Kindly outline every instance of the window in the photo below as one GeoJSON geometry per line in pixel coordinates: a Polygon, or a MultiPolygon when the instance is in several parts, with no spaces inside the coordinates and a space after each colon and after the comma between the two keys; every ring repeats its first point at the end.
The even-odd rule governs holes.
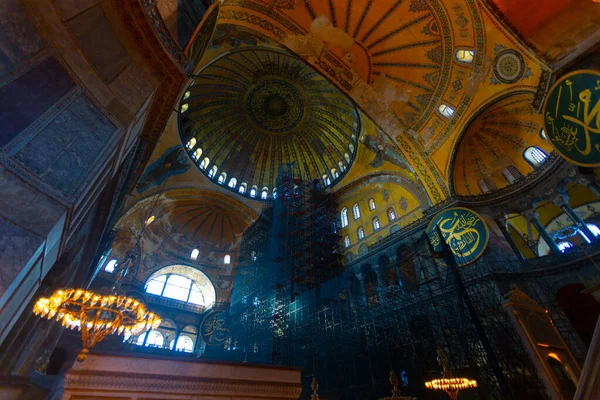
{"type": "Polygon", "coordinates": [[[135,344],[142,346],[163,347],[164,343],[164,337],[159,331],[155,330],[150,330],[140,335],[137,340],[135,344]]]}
{"type": "Polygon", "coordinates": [[[350,157],[348,153],[346,153],[345,152],[344,157],[348,165],[350,162],[350,157]]]}
{"type": "Polygon", "coordinates": [[[327,175],[323,175],[322,178],[324,186],[327,186],[331,184],[331,181],[329,176],[327,175]]]}
{"type": "Polygon", "coordinates": [[[215,165],[213,165],[213,166],[209,172],[208,176],[209,178],[213,178],[216,174],[218,170],[218,167],[215,165]]]}
{"type": "Polygon", "coordinates": [[[600,229],[597,225],[593,224],[587,224],[588,229],[590,230],[592,234],[596,237],[600,236],[600,229]]]}
{"type": "Polygon", "coordinates": [[[191,253],[190,258],[193,260],[197,260],[197,259],[199,255],[199,250],[197,249],[193,249],[191,253]]]}
{"type": "Polygon", "coordinates": [[[530,147],[525,150],[523,156],[526,161],[530,163],[533,167],[537,167],[546,160],[547,154],[537,147],[530,147]]]}
{"type": "Polygon", "coordinates": [[[145,224],[146,226],[150,224],[155,220],[155,216],[153,215],[151,216],[146,220],[145,224]]]}
{"type": "Polygon", "coordinates": [[[192,138],[187,144],[186,146],[188,149],[192,149],[196,144],[197,142],[196,138],[192,138]]]}
{"type": "Polygon", "coordinates": [[[343,228],[348,226],[349,225],[348,216],[348,209],[345,207],[344,207],[341,212],[341,227],[343,228]]]}
{"type": "Polygon", "coordinates": [[[273,191],[272,195],[274,200],[275,199],[277,198],[277,188],[274,188],[273,191]]]}
{"type": "Polygon", "coordinates": [[[106,265],[104,269],[104,271],[108,272],[109,273],[113,273],[118,263],[116,259],[111,259],[106,265]]]}
{"type": "Polygon", "coordinates": [[[210,307],[215,303],[216,295],[214,287],[206,275],[199,270],[188,266],[180,265],[173,265],[162,269],[152,274],[146,283],[145,290],[147,293],[193,304],[210,307]]]}
{"type": "Polygon", "coordinates": [[[502,169],[502,173],[508,182],[508,183],[512,183],[516,181],[521,178],[522,178],[522,175],[518,169],[513,165],[508,165],[502,169]]]}
{"type": "Polygon", "coordinates": [[[246,193],[247,185],[245,182],[243,184],[242,182],[238,190],[240,192],[238,193],[244,194],[246,193]]]}
{"type": "Polygon", "coordinates": [[[346,164],[345,166],[344,162],[340,161],[339,160],[338,165],[340,169],[340,171],[345,171],[346,169],[346,164]]]}
{"type": "Polygon", "coordinates": [[[331,174],[333,178],[333,179],[337,179],[339,176],[339,174],[336,168],[332,168],[331,170],[331,174]]]}
{"type": "Polygon", "coordinates": [[[451,118],[455,112],[454,109],[444,104],[441,104],[438,108],[438,112],[443,116],[446,118],[451,118]]]}
{"type": "Polygon", "coordinates": [[[478,185],[482,193],[488,193],[491,191],[487,184],[486,180],[483,179],[478,182],[478,185]]]}
{"type": "Polygon", "coordinates": [[[210,159],[207,157],[205,157],[201,163],[199,167],[204,170],[205,169],[207,168],[210,162],[210,159]]]}
{"type": "Polygon", "coordinates": [[[557,245],[559,250],[563,253],[565,253],[568,249],[573,248],[573,244],[567,241],[563,242],[561,242],[557,245]]]}
{"type": "Polygon", "coordinates": [[[344,245],[346,248],[350,247],[351,244],[349,235],[346,235],[344,238],[344,245]]]}
{"type": "Polygon", "coordinates": [[[263,187],[261,194],[261,199],[267,199],[268,195],[268,189],[267,187],[263,187]]]}
{"type": "Polygon", "coordinates": [[[541,128],[539,132],[540,137],[544,140],[548,140],[546,133],[544,129],[545,128],[541,128]]]}
{"type": "Polygon", "coordinates": [[[364,239],[365,235],[363,227],[361,227],[363,226],[359,227],[357,232],[358,236],[358,240],[360,240],[364,239]]]}
{"type": "Polygon", "coordinates": [[[376,205],[374,200],[372,197],[371,200],[370,198],[368,202],[369,208],[369,210],[372,211],[376,209],[376,205]]]}
{"type": "Polygon", "coordinates": [[[471,50],[470,50],[461,49],[456,51],[456,58],[459,62],[466,63],[472,63],[474,59],[475,52],[471,50]]]}
{"type": "Polygon", "coordinates": [[[228,186],[231,188],[235,188],[236,184],[237,186],[237,182],[236,178],[232,177],[229,182],[228,186]]]}
{"type": "MultiPolygon", "coordinates": [[[[185,336],[181,335],[177,340],[177,344],[176,342],[175,349],[176,351],[189,352],[193,352],[194,342],[189,336],[185,336]]],[[[170,346],[172,350],[173,349],[174,339],[173,339],[170,346]]]]}
{"type": "Polygon", "coordinates": [[[378,218],[376,216],[372,221],[373,230],[376,231],[380,229],[380,223],[378,218]]]}
{"type": "Polygon", "coordinates": [[[183,104],[181,107],[181,113],[182,113],[186,112],[189,108],[189,104],[185,103],[187,104],[183,104]]]}
{"type": "Polygon", "coordinates": [[[218,179],[218,183],[221,184],[222,184],[226,181],[227,175],[225,172],[222,172],[218,179]]]}
{"type": "Polygon", "coordinates": [[[396,216],[395,212],[393,208],[389,208],[387,211],[388,218],[390,222],[392,222],[396,220],[396,216]]]}
{"type": "Polygon", "coordinates": [[[349,144],[348,149],[349,147],[350,152],[353,153],[355,149],[354,145],[353,144],[349,144]]]}
{"type": "Polygon", "coordinates": [[[228,254],[224,256],[224,264],[230,264],[231,262],[231,256],[228,254]]]}
{"type": "Polygon", "coordinates": [[[200,159],[200,158],[202,154],[202,150],[201,148],[197,148],[194,153],[193,156],[194,160],[196,160],[200,159]]]}
{"type": "Polygon", "coordinates": [[[252,197],[256,197],[257,193],[257,189],[256,186],[253,186],[250,191],[250,196],[252,197]]]}
{"type": "Polygon", "coordinates": [[[361,217],[360,208],[358,203],[355,203],[353,207],[353,215],[355,221],[361,217]]]}

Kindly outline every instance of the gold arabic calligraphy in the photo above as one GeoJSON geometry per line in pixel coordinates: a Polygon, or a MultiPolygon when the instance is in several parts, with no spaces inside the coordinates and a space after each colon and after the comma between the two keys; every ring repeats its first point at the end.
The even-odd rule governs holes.
{"type": "MultiPolygon", "coordinates": [[[[468,257],[478,250],[481,236],[477,229],[474,226],[481,220],[474,214],[467,215],[454,212],[453,217],[440,220],[439,227],[444,238],[451,248],[455,255],[463,257],[468,257]]],[[[439,243],[439,237],[435,234],[433,242],[434,247],[439,243]]]]}
{"type": "MultiPolygon", "coordinates": [[[[567,110],[574,115],[561,112],[560,107],[563,94],[563,86],[561,85],[558,91],[558,95],[555,106],[554,117],[548,109],[546,112],[546,121],[547,127],[552,126],[551,135],[552,141],[563,146],[569,153],[573,149],[577,150],[581,155],[588,156],[593,148],[600,153],[600,145],[596,144],[592,147],[592,142],[591,134],[600,134],[600,99],[593,105],[593,92],[589,89],[581,90],[578,95],[574,97],[573,88],[573,82],[568,79],[564,83],[569,92],[569,99],[567,110]],[[564,121],[562,126],[557,126],[556,120],[560,117],[564,121]],[[580,129],[584,136],[580,137],[580,129]],[[574,99],[578,100],[576,103],[574,99]]],[[[600,91],[600,80],[598,80],[593,91],[600,91]]]]}
{"type": "Polygon", "coordinates": [[[229,334],[229,331],[225,325],[225,321],[218,315],[214,315],[210,317],[202,327],[202,335],[205,342],[213,344],[223,342],[229,334]]]}

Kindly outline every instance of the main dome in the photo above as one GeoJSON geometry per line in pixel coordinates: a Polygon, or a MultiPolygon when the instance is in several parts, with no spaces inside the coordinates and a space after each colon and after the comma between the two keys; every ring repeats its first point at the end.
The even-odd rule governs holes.
{"type": "Polygon", "coordinates": [[[263,199],[273,198],[280,165],[295,163],[297,173],[305,180],[319,180],[321,187],[333,185],[349,168],[356,150],[360,127],[359,114],[351,101],[327,80],[303,61],[281,50],[266,48],[247,48],[232,51],[218,58],[201,70],[183,96],[179,121],[179,133],[188,153],[202,172],[222,186],[246,196],[263,199]]]}

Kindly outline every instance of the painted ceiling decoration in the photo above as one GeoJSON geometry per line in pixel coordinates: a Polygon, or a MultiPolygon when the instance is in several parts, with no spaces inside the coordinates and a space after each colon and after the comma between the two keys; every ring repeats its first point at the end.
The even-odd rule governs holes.
{"type": "Polygon", "coordinates": [[[536,147],[540,149],[546,154],[550,154],[552,148],[549,142],[543,138],[541,131],[543,127],[543,118],[532,105],[533,93],[522,93],[507,97],[495,102],[474,119],[467,129],[459,144],[455,157],[453,172],[453,186],[456,194],[462,196],[480,195],[498,190],[517,182],[519,178],[532,173],[535,168],[524,158],[524,151],[530,147],[536,147]]]}
{"type": "Polygon", "coordinates": [[[194,162],[210,179],[233,191],[247,196],[264,199],[263,190],[267,192],[267,200],[272,198],[280,165],[294,163],[303,180],[318,180],[325,186],[334,185],[350,167],[356,151],[361,126],[359,113],[350,100],[320,74],[303,61],[282,50],[260,47],[235,49],[218,58],[201,70],[183,96],[179,121],[180,136],[194,162]]]}

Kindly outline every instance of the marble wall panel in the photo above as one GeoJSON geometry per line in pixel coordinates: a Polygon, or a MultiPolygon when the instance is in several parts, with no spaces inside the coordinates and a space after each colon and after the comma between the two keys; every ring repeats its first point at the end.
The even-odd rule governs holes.
{"type": "Polygon", "coordinates": [[[2,0],[0,3],[0,77],[1,77],[18,65],[43,49],[45,45],[44,41],[31,24],[28,18],[18,0],[2,0]]]}
{"type": "Polygon", "coordinates": [[[10,286],[26,264],[30,261],[30,259],[44,242],[43,238],[3,218],[0,218],[0,298],[10,286]]]}
{"type": "Polygon", "coordinates": [[[99,3],[99,0],[55,0],[54,2],[55,6],[59,12],[63,21],[69,20],[84,11],[99,3]]]}
{"type": "Polygon", "coordinates": [[[158,84],[146,66],[130,64],[124,71],[119,74],[117,78],[113,81],[109,87],[113,92],[125,105],[135,115],[158,84]]]}
{"type": "Polygon", "coordinates": [[[84,95],[80,95],[59,114],[13,157],[42,179],[68,196],[73,196],[89,174],[103,148],[107,145],[117,129],[84,95]]]}
{"type": "Polygon", "coordinates": [[[120,72],[131,62],[130,57],[112,29],[108,20],[101,8],[100,5],[96,5],[78,15],[66,23],[67,26],[76,42],[85,56],[98,74],[103,80],[107,84],[113,81],[120,72]]]}
{"type": "Polygon", "coordinates": [[[0,188],[2,188],[2,196],[0,196],[0,215],[10,215],[11,220],[41,236],[46,237],[60,219],[66,212],[66,208],[37,190],[14,175],[4,168],[0,167],[0,188]]]}
{"type": "Polygon", "coordinates": [[[63,97],[74,85],[68,74],[59,62],[53,58],[47,58],[8,84],[0,88],[0,131],[0,146],[4,146],[63,97]]]}

